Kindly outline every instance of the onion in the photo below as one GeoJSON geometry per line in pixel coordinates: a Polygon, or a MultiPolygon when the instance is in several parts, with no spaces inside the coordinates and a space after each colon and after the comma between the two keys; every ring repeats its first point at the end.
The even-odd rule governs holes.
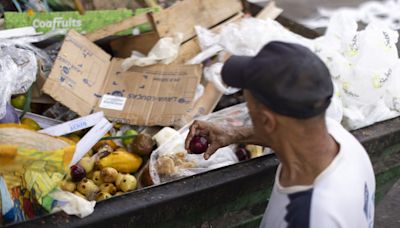
{"type": "Polygon", "coordinates": [[[11,106],[8,102],[6,105],[6,114],[1,120],[0,118],[0,123],[19,123],[19,119],[16,111],[13,106],[11,106]]]}

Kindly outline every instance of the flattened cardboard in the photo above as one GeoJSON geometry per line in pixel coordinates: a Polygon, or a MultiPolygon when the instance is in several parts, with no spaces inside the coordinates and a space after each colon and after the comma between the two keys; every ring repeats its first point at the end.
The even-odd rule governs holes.
{"type": "Polygon", "coordinates": [[[101,91],[110,63],[111,56],[106,53],[100,48],[75,31],[70,29],[65,39],[48,78],[43,87],[43,91],[53,98],[69,108],[73,111],[82,116],[90,114],[94,105],[97,103],[98,98],[96,95],[101,91]]]}
{"type": "Polygon", "coordinates": [[[199,83],[202,73],[201,65],[157,65],[149,67],[134,67],[123,73],[121,67],[122,59],[113,59],[106,53],[87,39],[72,29],[67,35],[51,72],[43,87],[43,91],[81,116],[89,114],[94,111],[104,111],[106,117],[115,121],[137,125],[154,125],[169,126],[180,120],[187,110],[191,108],[197,84],[199,83]],[[126,98],[122,111],[100,108],[102,96],[107,95],[126,98]]]}
{"type": "Polygon", "coordinates": [[[190,39],[196,35],[194,28],[195,25],[200,25],[206,28],[210,28],[235,15],[243,11],[243,6],[241,0],[187,0],[183,1],[178,1],[170,7],[157,13],[153,14],[156,29],[161,38],[175,35],[177,33],[182,33],[185,41],[190,39]]]}
{"type": "Polygon", "coordinates": [[[105,114],[111,120],[133,124],[150,126],[157,125],[171,125],[180,120],[186,110],[192,106],[192,102],[195,94],[195,90],[200,80],[202,70],[201,65],[156,65],[148,67],[133,67],[124,73],[121,68],[122,59],[113,59],[110,68],[109,76],[107,77],[102,90],[105,94],[113,94],[127,98],[123,111],[119,111],[110,109],[102,109],[97,106],[95,110],[102,110],[105,114]]]}

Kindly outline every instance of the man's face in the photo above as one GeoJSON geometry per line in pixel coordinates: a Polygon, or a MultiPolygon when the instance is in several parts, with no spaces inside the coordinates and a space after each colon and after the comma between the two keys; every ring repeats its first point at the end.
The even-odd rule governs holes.
{"type": "Polygon", "coordinates": [[[244,90],[244,95],[247,102],[247,104],[249,111],[250,116],[253,123],[254,133],[259,136],[266,135],[266,131],[265,133],[262,126],[262,121],[263,123],[261,116],[262,115],[259,109],[260,109],[259,105],[255,99],[248,90],[244,90]]]}

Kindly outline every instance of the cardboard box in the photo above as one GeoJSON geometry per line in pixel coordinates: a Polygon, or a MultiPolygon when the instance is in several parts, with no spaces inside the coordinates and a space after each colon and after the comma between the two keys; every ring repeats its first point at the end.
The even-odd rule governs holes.
{"type": "Polygon", "coordinates": [[[202,65],[157,65],[149,67],[133,67],[124,73],[121,68],[122,59],[114,58],[74,30],[70,30],[66,37],[49,76],[43,87],[43,91],[81,116],[90,114],[95,111],[103,111],[108,119],[128,124],[150,126],[155,125],[168,126],[180,121],[185,112],[191,108],[196,89],[202,74],[202,65]]]}

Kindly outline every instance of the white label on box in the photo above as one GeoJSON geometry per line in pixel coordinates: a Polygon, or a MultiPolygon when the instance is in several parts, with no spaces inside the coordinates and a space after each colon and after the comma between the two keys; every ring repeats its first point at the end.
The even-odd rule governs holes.
{"type": "Polygon", "coordinates": [[[99,106],[100,108],[116,110],[122,111],[124,109],[125,103],[127,98],[123,97],[116,96],[110,95],[103,95],[99,106]]]}
{"type": "Polygon", "coordinates": [[[104,117],[104,113],[102,112],[98,112],[87,116],[75,119],[70,121],[41,130],[40,133],[44,133],[53,136],[60,136],[68,134],[77,131],[94,126],[96,124],[104,117]]]}

